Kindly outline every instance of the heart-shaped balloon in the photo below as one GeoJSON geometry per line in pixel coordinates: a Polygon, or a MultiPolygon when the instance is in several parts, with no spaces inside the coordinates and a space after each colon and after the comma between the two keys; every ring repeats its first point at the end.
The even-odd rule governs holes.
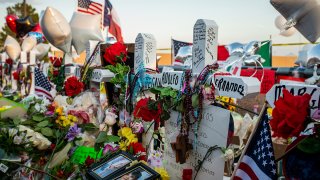
{"type": "Polygon", "coordinates": [[[7,15],[6,18],[6,22],[8,26],[12,32],[16,33],[16,19],[18,19],[18,16],[14,15],[7,15]]]}
{"type": "Polygon", "coordinates": [[[23,37],[29,33],[36,25],[33,23],[31,18],[29,17],[31,16],[26,16],[26,17],[18,19],[15,20],[16,24],[16,29],[17,37],[23,37]]]}

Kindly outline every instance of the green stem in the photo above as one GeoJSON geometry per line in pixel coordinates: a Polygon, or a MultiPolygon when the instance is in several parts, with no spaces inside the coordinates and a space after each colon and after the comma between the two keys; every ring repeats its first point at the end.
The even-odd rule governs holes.
{"type": "Polygon", "coordinates": [[[6,160],[0,160],[1,161],[14,164],[19,166],[27,168],[40,173],[45,174],[55,179],[59,179],[57,180],[61,179],[57,177],[45,171],[44,171],[30,167],[23,164],[21,164],[19,163],[6,160]]]}

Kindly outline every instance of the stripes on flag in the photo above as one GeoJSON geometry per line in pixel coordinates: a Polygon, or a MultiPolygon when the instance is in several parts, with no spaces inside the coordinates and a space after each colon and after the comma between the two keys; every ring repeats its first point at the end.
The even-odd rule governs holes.
{"type": "Polygon", "coordinates": [[[105,27],[109,27],[108,29],[109,33],[113,35],[117,40],[119,42],[123,43],[123,39],[120,25],[120,21],[116,11],[115,10],[109,0],[105,0],[104,14],[104,18],[103,25],[105,27]]]}
{"type": "Polygon", "coordinates": [[[50,92],[51,90],[51,85],[48,79],[39,69],[40,68],[35,67],[34,71],[35,83],[35,94],[40,97],[45,97],[51,101],[53,100],[53,98],[50,92]]]}
{"type": "Polygon", "coordinates": [[[265,107],[263,114],[255,132],[252,136],[251,140],[247,146],[248,146],[244,153],[243,157],[239,163],[239,165],[235,172],[234,180],[255,180],[262,179],[266,180],[271,179],[276,179],[276,165],[275,161],[270,129],[268,121],[268,116],[266,112],[266,108],[265,107]]]}
{"type": "Polygon", "coordinates": [[[90,0],[78,0],[78,6],[77,11],[80,12],[93,15],[100,14],[102,14],[103,7],[102,4],[95,2],[94,2],[90,0]]]}

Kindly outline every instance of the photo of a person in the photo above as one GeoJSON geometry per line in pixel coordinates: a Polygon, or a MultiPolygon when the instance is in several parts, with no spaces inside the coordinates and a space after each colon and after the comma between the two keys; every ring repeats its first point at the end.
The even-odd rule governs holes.
{"type": "Polygon", "coordinates": [[[116,179],[119,180],[144,180],[152,176],[152,174],[151,174],[142,168],[140,167],[139,167],[135,169],[134,170],[127,173],[116,179]]]}
{"type": "Polygon", "coordinates": [[[100,177],[103,178],[109,175],[115,171],[123,167],[131,162],[131,160],[130,160],[125,157],[121,155],[98,167],[94,170],[92,171],[95,173],[100,177]]]}

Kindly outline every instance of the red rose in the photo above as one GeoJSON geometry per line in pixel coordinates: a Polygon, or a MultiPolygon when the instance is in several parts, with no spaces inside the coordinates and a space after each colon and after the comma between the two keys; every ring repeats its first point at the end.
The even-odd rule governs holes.
{"type": "Polygon", "coordinates": [[[50,57],[50,60],[54,67],[61,67],[62,63],[62,58],[52,57],[50,57]]]}
{"type": "Polygon", "coordinates": [[[147,122],[154,120],[157,122],[161,121],[160,120],[160,118],[162,111],[161,106],[158,102],[157,109],[158,110],[153,110],[149,109],[148,105],[150,100],[150,103],[154,103],[151,98],[143,98],[145,99],[140,99],[137,103],[135,108],[133,114],[135,118],[140,118],[143,120],[147,122]]]}
{"type": "Polygon", "coordinates": [[[142,144],[143,143],[138,143],[139,142],[135,143],[131,143],[127,148],[128,151],[130,152],[132,150],[133,155],[138,155],[138,159],[141,160],[147,161],[146,160],[146,151],[142,144]]]}
{"type": "Polygon", "coordinates": [[[83,83],[78,80],[77,77],[73,76],[71,77],[69,77],[66,81],[64,86],[66,95],[70,97],[73,97],[77,95],[82,92],[84,87],[83,83]]]}
{"type": "Polygon", "coordinates": [[[85,165],[88,167],[92,164],[93,164],[95,160],[93,159],[95,158],[92,158],[89,156],[88,155],[85,161],[85,165]]]}
{"type": "Polygon", "coordinates": [[[59,75],[59,71],[58,70],[54,70],[53,73],[54,76],[58,76],[59,75]]]}
{"type": "Polygon", "coordinates": [[[110,65],[115,65],[117,62],[117,57],[123,58],[122,59],[122,61],[125,62],[127,58],[127,50],[125,45],[119,42],[116,43],[108,47],[105,51],[104,58],[106,62],[112,64],[110,65]]]}
{"type": "Polygon", "coordinates": [[[274,137],[281,137],[286,139],[294,136],[298,136],[302,130],[304,130],[304,126],[305,118],[308,116],[309,102],[311,98],[310,94],[305,94],[302,96],[294,96],[287,91],[289,90],[283,89],[283,97],[280,97],[275,103],[275,107],[272,113],[272,119],[270,122],[272,129],[274,137]]]}
{"type": "Polygon", "coordinates": [[[13,76],[14,80],[18,80],[17,81],[20,79],[20,75],[18,71],[14,71],[16,72],[13,72],[13,76]]]}

